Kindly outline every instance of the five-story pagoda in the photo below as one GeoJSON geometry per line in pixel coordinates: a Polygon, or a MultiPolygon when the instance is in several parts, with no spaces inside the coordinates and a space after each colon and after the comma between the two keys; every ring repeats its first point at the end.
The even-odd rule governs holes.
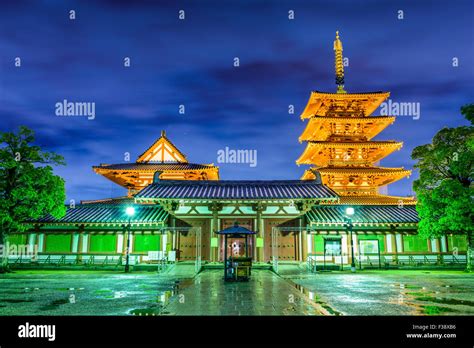
{"type": "Polygon", "coordinates": [[[334,43],[336,80],[337,88],[336,93],[332,93],[313,91],[300,119],[309,119],[308,125],[298,140],[307,142],[306,148],[296,163],[314,165],[306,171],[301,179],[310,180],[320,177],[323,183],[333,189],[341,196],[340,204],[416,204],[413,198],[389,196],[381,193],[381,187],[410,175],[411,171],[400,168],[391,168],[381,167],[377,165],[379,161],[394,151],[400,149],[403,143],[395,141],[374,141],[370,140],[396,120],[394,116],[370,116],[390,94],[389,92],[347,93],[344,89],[344,69],[342,52],[343,48],[337,31],[334,43]]]}

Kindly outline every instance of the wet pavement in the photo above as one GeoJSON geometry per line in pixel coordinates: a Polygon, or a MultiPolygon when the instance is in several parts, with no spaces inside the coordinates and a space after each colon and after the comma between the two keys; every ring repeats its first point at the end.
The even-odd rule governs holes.
{"type": "Polygon", "coordinates": [[[129,274],[113,271],[20,271],[0,276],[0,315],[474,315],[474,274],[468,274],[461,271],[408,271],[404,270],[348,272],[329,272],[314,274],[306,272],[302,267],[293,265],[280,265],[280,276],[268,270],[253,270],[250,282],[223,282],[223,270],[206,270],[195,276],[193,265],[178,265],[161,274],[153,272],[136,272],[129,274]]]}
{"type": "Polygon", "coordinates": [[[281,275],[300,286],[302,291],[315,300],[326,304],[332,309],[345,315],[474,315],[474,275],[460,271],[390,270],[370,271],[366,270],[353,274],[348,271],[342,272],[321,272],[317,274],[304,273],[298,268],[289,265],[280,267],[281,275]]]}
{"type": "Polygon", "coordinates": [[[158,278],[156,273],[150,272],[125,274],[116,272],[98,271],[22,271],[0,276],[0,315],[125,315],[129,315],[135,308],[154,308],[156,314],[171,295],[174,287],[174,277],[158,278]]]}
{"type": "Polygon", "coordinates": [[[164,314],[175,315],[321,315],[326,312],[324,308],[310,300],[289,282],[285,280],[268,270],[253,270],[251,278],[248,282],[223,282],[223,270],[206,270],[198,275],[190,285],[181,290],[178,295],[171,298],[168,304],[164,309],[164,314]]]}
{"type": "Polygon", "coordinates": [[[106,271],[22,271],[0,276],[0,315],[139,315],[143,316],[158,315],[313,315],[328,314],[323,307],[311,301],[288,281],[267,270],[254,270],[250,282],[224,283],[222,270],[205,270],[195,277],[193,266],[181,265],[159,275],[153,272],[136,272],[129,274],[106,271]]]}

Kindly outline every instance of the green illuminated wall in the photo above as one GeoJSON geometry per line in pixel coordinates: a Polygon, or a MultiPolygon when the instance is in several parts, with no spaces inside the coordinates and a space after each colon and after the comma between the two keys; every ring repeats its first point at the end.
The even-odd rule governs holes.
{"type": "Polygon", "coordinates": [[[92,252],[116,252],[117,244],[117,239],[116,235],[90,235],[89,247],[89,251],[92,252]]]}
{"type": "Polygon", "coordinates": [[[385,240],[384,235],[364,235],[358,234],[357,236],[358,240],[378,240],[379,242],[380,253],[381,252],[385,252],[385,240]]]}
{"type": "Polygon", "coordinates": [[[25,234],[13,234],[8,236],[8,241],[10,244],[11,245],[26,245],[27,243],[27,235],[25,234]]]}
{"type": "Polygon", "coordinates": [[[71,244],[72,236],[69,234],[50,234],[45,236],[46,238],[45,252],[71,252],[71,244]]]}
{"type": "Polygon", "coordinates": [[[452,235],[446,237],[447,239],[449,251],[457,250],[460,251],[466,251],[467,249],[467,239],[465,235],[452,235]]]}
{"type": "Polygon", "coordinates": [[[403,238],[403,251],[406,252],[425,252],[429,251],[428,243],[427,239],[422,237],[418,235],[404,235],[403,238]]]}
{"type": "Polygon", "coordinates": [[[157,251],[161,250],[161,240],[160,235],[156,234],[157,235],[135,235],[134,242],[133,251],[136,252],[140,252],[157,251]]]}
{"type": "Polygon", "coordinates": [[[322,235],[314,235],[313,244],[313,253],[324,253],[324,239],[322,235]]]}

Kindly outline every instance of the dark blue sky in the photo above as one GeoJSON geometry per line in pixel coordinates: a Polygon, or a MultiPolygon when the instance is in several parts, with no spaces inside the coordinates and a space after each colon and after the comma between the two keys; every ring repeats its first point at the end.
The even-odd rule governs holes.
{"type": "MultiPolygon", "coordinates": [[[[346,91],[351,92],[390,91],[392,101],[421,103],[421,118],[400,117],[376,139],[404,140],[404,148],[381,161],[384,166],[413,168],[410,153],[415,146],[429,142],[440,127],[466,124],[458,110],[461,105],[474,101],[473,1],[468,1],[182,1],[1,1],[0,9],[0,131],[11,131],[21,124],[35,129],[39,145],[64,155],[68,165],[55,171],[66,179],[68,199],[91,199],[122,195],[123,189],[93,172],[90,166],[102,163],[122,163],[124,152],[130,152],[133,160],[160,136],[160,129],[166,129],[169,137],[187,156],[191,162],[216,163],[218,149],[257,149],[258,165],[254,168],[244,164],[220,164],[222,179],[298,179],[307,166],[296,166],[295,162],[305,147],[296,140],[306,125],[298,118],[312,90],[335,92],[332,47],[336,29],[340,30],[346,56],[351,64],[346,69],[346,91]],[[55,103],[64,100],[96,102],[96,119],[55,116],[55,103]],[[123,57],[131,57],[131,68],[123,68],[123,57]],[[22,67],[14,67],[14,57],[21,57],[22,67]],[[181,8],[187,13],[184,21],[177,19],[181,8]],[[240,68],[233,67],[233,57],[240,57],[240,68]],[[76,21],[69,20],[70,9],[76,10],[76,21]],[[295,20],[288,20],[288,10],[295,10],[295,20]],[[288,104],[295,105],[295,114],[288,115],[288,104]],[[180,103],[186,106],[185,116],[178,113],[180,103]],[[397,19],[397,10],[404,10],[404,20],[397,19]],[[459,67],[452,67],[453,56],[459,59],[459,67]]],[[[410,195],[414,174],[389,186],[389,194],[410,195]]]]}

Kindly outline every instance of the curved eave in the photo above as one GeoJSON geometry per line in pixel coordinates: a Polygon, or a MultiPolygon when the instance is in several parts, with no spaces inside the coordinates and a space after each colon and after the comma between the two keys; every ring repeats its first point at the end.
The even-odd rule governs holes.
{"type": "Polygon", "coordinates": [[[380,168],[320,168],[316,169],[322,174],[339,174],[348,175],[375,174],[383,176],[400,175],[404,176],[411,175],[411,170],[406,170],[403,168],[390,168],[382,167],[380,168]]]}
{"type": "Polygon", "coordinates": [[[393,147],[397,148],[401,148],[404,142],[388,141],[377,141],[355,142],[343,142],[321,141],[309,141],[308,144],[314,145],[314,147],[319,149],[328,148],[389,148],[393,147]]]}
{"type": "Polygon", "coordinates": [[[296,161],[297,166],[298,165],[305,164],[312,164],[312,163],[311,159],[314,154],[314,147],[311,145],[313,144],[308,143],[305,148],[303,152],[300,156],[296,161]]]}
{"type": "Polygon", "coordinates": [[[379,126],[375,126],[368,132],[364,132],[369,141],[371,139],[381,132],[395,121],[395,116],[372,116],[370,117],[314,117],[310,118],[303,132],[299,138],[299,142],[308,141],[322,141],[326,140],[327,136],[331,135],[331,131],[323,126],[326,124],[336,123],[343,124],[366,123],[380,122],[379,126]]]}
{"type": "Polygon", "coordinates": [[[390,92],[384,92],[352,93],[331,93],[325,92],[313,91],[303,112],[300,116],[301,120],[317,116],[324,116],[317,113],[323,101],[328,99],[342,101],[346,100],[348,101],[356,99],[357,100],[366,100],[369,98],[376,99],[371,102],[367,101],[368,104],[366,109],[364,109],[364,115],[367,116],[374,112],[382,102],[390,96],[390,92]]]}
{"type": "Polygon", "coordinates": [[[336,149],[340,148],[347,149],[358,148],[373,149],[375,148],[388,150],[373,158],[371,158],[360,160],[355,159],[354,162],[369,163],[373,163],[380,160],[393,152],[393,151],[398,150],[403,146],[403,142],[385,141],[356,142],[352,143],[346,142],[323,142],[312,141],[307,143],[307,145],[301,156],[296,161],[297,165],[305,164],[309,165],[313,164],[322,167],[326,166],[329,162],[326,155],[320,155],[319,152],[327,148],[331,148],[336,149]]]}
{"type": "MultiPolygon", "coordinates": [[[[327,175],[357,176],[367,176],[372,175],[376,176],[376,182],[372,185],[375,187],[379,187],[387,185],[397,181],[405,177],[409,177],[411,174],[411,170],[405,170],[402,168],[390,168],[370,169],[366,169],[358,168],[356,169],[348,168],[346,169],[318,169],[318,170],[323,178],[323,183],[325,183],[324,177],[327,175]]],[[[339,190],[349,189],[351,187],[345,187],[335,188],[334,186],[330,186],[334,189],[339,190]]]]}
{"type": "Polygon", "coordinates": [[[105,173],[110,172],[154,172],[158,171],[169,172],[185,172],[200,171],[217,170],[220,168],[217,166],[211,166],[203,168],[173,169],[145,169],[147,168],[139,169],[111,169],[106,167],[96,166],[92,166],[93,169],[96,173],[103,174],[99,172],[101,171],[105,173]]]}

